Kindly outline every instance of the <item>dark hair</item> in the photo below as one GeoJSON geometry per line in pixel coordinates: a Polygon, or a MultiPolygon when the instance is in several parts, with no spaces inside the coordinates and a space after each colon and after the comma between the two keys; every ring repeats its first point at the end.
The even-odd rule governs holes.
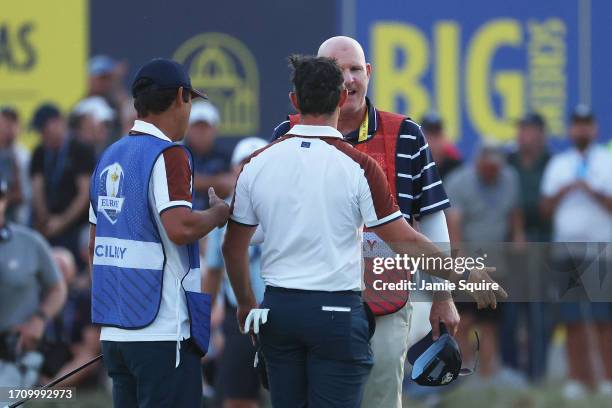
{"type": "Polygon", "coordinates": [[[19,120],[19,115],[17,111],[12,107],[7,106],[0,109],[0,115],[13,122],[18,122],[19,120]]]}
{"type": "Polygon", "coordinates": [[[42,103],[36,110],[32,118],[31,122],[31,126],[39,132],[43,132],[45,128],[49,121],[54,120],[58,118],[62,118],[62,114],[59,108],[55,104],[51,103],[42,103]]]}
{"type": "MultiPolygon", "coordinates": [[[[134,97],[134,105],[138,117],[141,118],[151,114],[158,114],[167,110],[172,104],[179,88],[158,89],[150,79],[146,78],[141,78],[134,83],[132,90],[134,97]]],[[[182,98],[187,103],[190,99],[190,94],[187,90],[183,89],[182,98]]]]}
{"type": "Polygon", "coordinates": [[[341,71],[334,60],[326,57],[320,57],[293,55],[289,57],[290,65],[293,69],[291,78],[297,98],[301,114],[332,114],[337,107],[343,87],[343,76],[341,71]]]}

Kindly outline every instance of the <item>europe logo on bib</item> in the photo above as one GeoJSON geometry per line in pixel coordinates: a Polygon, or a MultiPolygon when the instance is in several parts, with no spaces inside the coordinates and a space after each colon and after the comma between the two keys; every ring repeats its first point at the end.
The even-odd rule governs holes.
{"type": "Polygon", "coordinates": [[[119,163],[114,163],[105,168],[101,173],[100,176],[98,203],[98,212],[101,211],[112,224],[116,223],[119,215],[121,212],[124,200],[124,182],[125,178],[123,170],[119,163]]]}

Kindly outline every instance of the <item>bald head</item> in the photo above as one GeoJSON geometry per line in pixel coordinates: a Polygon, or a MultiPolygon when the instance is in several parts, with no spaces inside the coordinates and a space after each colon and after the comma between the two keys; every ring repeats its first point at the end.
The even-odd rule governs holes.
{"type": "Polygon", "coordinates": [[[337,37],[332,37],[323,42],[320,46],[317,55],[325,57],[334,58],[339,54],[351,54],[357,60],[361,61],[365,66],[366,62],[365,55],[362,47],[355,39],[345,36],[335,36],[337,37]]]}
{"type": "Polygon", "coordinates": [[[348,97],[346,103],[342,106],[340,115],[342,120],[343,115],[355,115],[362,114],[365,108],[366,103],[365,99],[367,92],[371,70],[371,66],[366,61],[363,49],[359,43],[354,39],[346,36],[337,36],[328,39],[321,44],[318,51],[318,56],[326,57],[335,59],[338,65],[343,72],[344,84],[348,92],[348,97]]]}

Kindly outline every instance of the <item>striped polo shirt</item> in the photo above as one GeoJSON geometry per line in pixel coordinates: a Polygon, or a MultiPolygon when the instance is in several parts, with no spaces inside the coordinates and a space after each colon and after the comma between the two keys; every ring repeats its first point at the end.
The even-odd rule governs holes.
{"type": "Polygon", "coordinates": [[[255,153],[244,166],[238,178],[230,216],[231,221],[251,226],[260,225],[266,237],[262,247],[261,275],[266,285],[294,289],[324,291],[360,290],[362,286],[362,225],[373,228],[398,219],[402,216],[389,188],[383,171],[374,159],[350,146],[333,127],[296,125],[291,132],[255,153]]]}
{"type": "MultiPolygon", "coordinates": [[[[421,216],[439,211],[451,207],[425,137],[419,125],[407,117],[400,127],[397,143],[396,152],[397,201],[401,211],[407,221],[411,222],[413,217],[417,219],[421,216]]],[[[365,98],[368,109],[368,137],[363,142],[358,142],[359,128],[345,135],[343,139],[353,145],[360,143],[365,143],[377,136],[378,124],[380,120],[379,114],[375,107],[370,103],[369,98],[365,98]]],[[[290,131],[290,122],[286,120],[278,125],[274,130],[271,140],[275,140],[290,131]]]]}

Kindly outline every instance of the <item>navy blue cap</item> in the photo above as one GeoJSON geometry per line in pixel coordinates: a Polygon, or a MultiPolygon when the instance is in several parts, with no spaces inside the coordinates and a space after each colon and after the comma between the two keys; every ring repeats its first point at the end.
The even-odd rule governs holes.
{"type": "Polygon", "coordinates": [[[206,95],[193,88],[188,74],[182,65],[172,60],[163,58],[156,58],[147,63],[140,68],[135,77],[132,86],[132,96],[136,97],[138,93],[134,86],[139,80],[144,79],[150,80],[153,87],[158,90],[165,89],[175,89],[182,87],[190,91],[193,98],[198,97],[207,99],[206,95]]]}
{"type": "MultiPolygon", "coordinates": [[[[440,336],[437,340],[433,340],[433,335],[432,331],[408,349],[407,356],[409,363],[413,365],[411,379],[420,385],[429,386],[437,386],[449,384],[460,376],[470,375],[476,370],[477,364],[477,359],[473,369],[462,368],[462,359],[460,350],[458,345],[454,338],[449,334],[444,324],[440,322],[440,336]]],[[[477,353],[479,349],[479,340],[476,332],[477,345],[476,349],[477,353]]]]}
{"type": "Polygon", "coordinates": [[[592,121],[596,118],[590,106],[585,104],[578,104],[573,110],[571,114],[571,121],[592,121]]]}
{"type": "Polygon", "coordinates": [[[42,131],[46,125],[48,121],[57,118],[61,117],[61,112],[57,106],[49,103],[44,104],[40,105],[34,114],[31,122],[31,126],[38,131],[42,131]]]}

